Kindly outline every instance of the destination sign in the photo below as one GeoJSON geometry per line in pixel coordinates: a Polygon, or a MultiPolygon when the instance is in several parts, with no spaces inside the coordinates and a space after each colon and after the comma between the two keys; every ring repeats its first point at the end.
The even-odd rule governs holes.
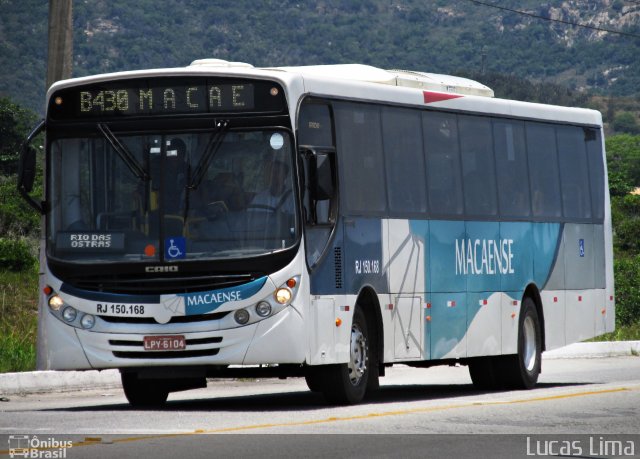
{"type": "Polygon", "coordinates": [[[285,106],[283,92],[280,86],[271,82],[221,79],[195,78],[157,78],[107,82],[64,89],[56,92],[52,97],[49,104],[49,117],[56,120],[63,119],[102,118],[157,115],[216,113],[259,112],[282,112],[285,106]]]}
{"type": "Polygon", "coordinates": [[[125,246],[124,233],[94,232],[58,232],[56,235],[56,244],[57,250],[67,252],[118,252],[123,251],[125,246]]]}

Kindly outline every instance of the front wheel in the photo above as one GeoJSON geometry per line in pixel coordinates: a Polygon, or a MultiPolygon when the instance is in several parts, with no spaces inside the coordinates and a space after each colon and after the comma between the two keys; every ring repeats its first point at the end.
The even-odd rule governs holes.
{"type": "Polygon", "coordinates": [[[322,391],[328,402],[342,404],[354,404],[362,401],[369,386],[376,375],[371,374],[372,369],[370,363],[376,359],[375,352],[370,345],[370,335],[365,316],[361,308],[356,306],[351,329],[350,344],[350,357],[348,363],[329,366],[324,369],[324,385],[322,391]]]}
{"type": "Polygon", "coordinates": [[[137,373],[122,372],[121,379],[125,395],[131,406],[145,408],[162,406],[166,401],[170,392],[167,386],[161,380],[147,379],[149,380],[139,379],[137,373]]]}

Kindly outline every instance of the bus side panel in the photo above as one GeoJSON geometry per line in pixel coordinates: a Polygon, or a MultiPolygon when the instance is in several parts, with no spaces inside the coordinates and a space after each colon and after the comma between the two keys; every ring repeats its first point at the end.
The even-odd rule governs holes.
{"type": "Polygon", "coordinates": [[[509,270],[506,264],[508,260],[504,260],[500,249],[500,222],[476,222],[466,221],[466,238],[475,246],[476,241],[480,243],[477,249],[482,253],[475,253],[473,269],[476,273],[471,272],[471,268],[467,265],[467,299],[466,303],[467,315],[467,356],[497,355],[501,353],[501,339],[500,306],[500,284],[505,272],[509,275],[509,270]],[[495,247],[496,242],[498,246],[497,255],[495,247]]]}
{"type": "Polygon", "coordinates": [[[429,254],[427,266],[427,274],[430,278],[431,291],[429,295],[431,302],[430,343],[431,359],[466,357],[467,349],[466,337],[467,331],[467,286],[466,277],[460,273],[456,274],[456,241],[464,243],[466,235],[465,221],[431,221],[429,225],[429,254]]]}
{"type": "Polygon", "coordinates": [[[541,299],[543,307],[545,334],[545,340],[546,350],[550,350],[567,345],[566,334],[566,292],[563,290],[545,290],[541,292],[541,299]]]}
{"type": "Polygon", "coordinates": [[[501,299],[501,308],[502,318],[501,322],[502,332],[502,354],[515,354],[518,350],[517,342],[518,338],[518,327],[521,302],[518,298],[521,298],[523,292],[505,292],[501,299]]]}
{"type": "Polygon", "coordinates": [[[467,354],[467,313],[466,309],[467,299],[467,295],[465,292],[459,293],[450,292],[448,293],[433,293],[430,295],[431,301],[431,335],[430,339],[431,355],[431,359],[460,358],[464,358],[467,354]]]}
{"type": "Polygon", "coordinates": [[[467,322],[467,357],[477,356],[498,355],[502,352],[501,346],[502,342],[501,310],[502,294],[494,292],[467,292],[467,313],[468,317],[467,322]]]}
{"type": "Polygon", "coordinates": [[[382,268],[388,273],[389,293],[394,294],[420,294],[430,290],[428,283],[429,277],[426,271],[426,256],[429,252],[429,221],[421,220],[412,221],[391,219],[383,222],[385,235],[384,239],[388,245],[388,251],[384,252],[385,258],[382,268]]]}
{"type": "Polygon", "coordinates": [[[389,291],[386,275],[383,271],[383,250],[382,223],[379,218],[344,218],[344,236],[345,240],[344,249],[344,275],[347,294],[357,294],[366,285],[373,287],[377,293],[388,293],[389,291]]]}
{"type": "Polygon", "coordinates": [[[581,341],[595,336],[596,330],[595,260],[595,255],[598,251],[594,249],[594,224],[564,224],[563,237],[565,273],[566,305],[566,330],[565,334],[567,343],[581,341]]]}
{"type": "MultiPolygon", "coordinates": [[[[388,342],[393,344],[393,360],[429,359],[429,340],[425,337],[423,325],[426,321],[423,315],[428,278],[426,272],[426,262],[425,258],[428,253],[428,230],[429,222],[425,220],[414,221],[395,219],[383,220],[383,240],[387,246],[383,253],[383,270],[388,278],[392,306],[390,323],[394,326],[389,328],[390,334],[385,329],[385,338],[393,338],[388,342]]],[[[383,321],[386,315],[383,310],[383,321]]]]}

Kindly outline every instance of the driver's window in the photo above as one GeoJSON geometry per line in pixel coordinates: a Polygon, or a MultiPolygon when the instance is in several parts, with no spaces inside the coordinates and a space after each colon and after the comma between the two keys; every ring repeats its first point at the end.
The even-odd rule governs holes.
{"type": "MultiPolygon", "coordinates": [[[[335,151],[331,109],[327,103],[310,101],[304,104],[301,108],[299,120],[298,143],[301,147],[305,168],[305,181],[307,185],[311,182],[313,173],[312,168],[316,167],[316,161],[312,158],[313,152],[326,151],[335,151]]],[[[324,197],[316,198],[310,195],[308,185],[304,194],[304,216],[306,225],[329,225],[335,222],[336,205],[335,197],[329,198],[324,197]]]]}
{"type": "Polygon", "coordinates": [[[301,106],[299,117],[298,130],[298,142],[300,157],[304,173],[301,181],[304,185],[303,190],[303,216],[306,229],[305,233],[306,243],[307,259],[309,266],[314,266],[326,249],[337,218],[337,186],[335,170],[335,140],[333,125],[332,109],[326,102],[309,99],[301,106]],[[313,184],[318,184],[319,172],[324,172],[324,181],[326,185],[326,173],[328,169],[333,176],[329,182],[333,182],[333,193],[318,192],[318,187],[312,191],[313,184]],[[324,161],[326,167],[330,162],[332,167],[322,170],[320,166],[324,161]]]}

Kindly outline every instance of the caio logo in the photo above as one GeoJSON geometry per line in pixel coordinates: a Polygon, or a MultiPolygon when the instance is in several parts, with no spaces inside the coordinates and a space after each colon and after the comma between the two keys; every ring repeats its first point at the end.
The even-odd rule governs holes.
{"type": "Polygon", "coordinates": [[[178,272],[180,267],[176,266],[148,266],[146,267],[145,268],[145,272],[150,273],[161,273],[174,272],[178,272]]]}

